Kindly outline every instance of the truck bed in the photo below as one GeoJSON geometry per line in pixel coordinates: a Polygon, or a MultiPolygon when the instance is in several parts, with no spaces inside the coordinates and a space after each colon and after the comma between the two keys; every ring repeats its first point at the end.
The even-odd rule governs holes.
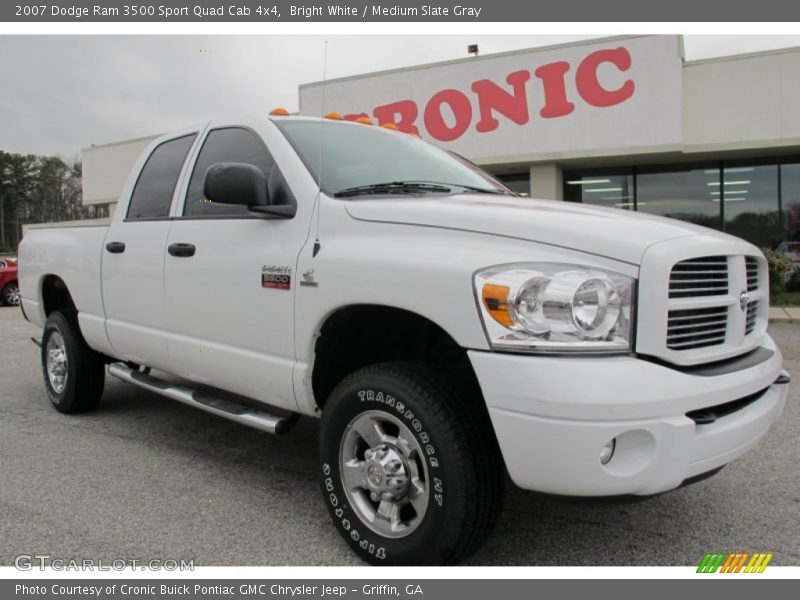
{"type": "Polygon", "coordinates": [[[29,321],[42,327],[46,318],[45,309],[39,301],[41,288],[48,278],[56,277],[64,282],[72,295],[76,306],[80,308],[79,318],[82,331],[89,345],[97,350],[106,352],[110,351],[104,325],[104,312],[101,287],[101,272],[102,250],[108,228],[107,224],[88,225],[82,223],[74,225],[35,228],[28,231],[24,237],[19,249],[19,261],[22,266],[19,276],[22,310],[29,321]]]}

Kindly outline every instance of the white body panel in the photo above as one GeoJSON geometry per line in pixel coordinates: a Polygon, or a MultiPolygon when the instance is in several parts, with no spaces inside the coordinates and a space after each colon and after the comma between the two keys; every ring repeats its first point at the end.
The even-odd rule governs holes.
{"type": "Polygon", "coordinates": [[[708,377],[689,374],[629,356],[591,359],[559,357],[524,357],[482,352],[470,352],[510,476],[522,488],[561,494],[584,495],[653,494],[675,488],[685,480],[722,466],[747,451],[760,440],[783,410],[789,385],[773,383],[781,373],[782,355],[769,338],[764,346],[773,352],[770,359],[754,367],[722,376],[708,377]],[[747,406],[708,425],[699,425],[685,415],[688,411],[719,405],[763,391],[763,395],[747,406]],[[599,460],[601,448],[616,437],[618,441],[614,457],[605,467],[599,460]],[[625,434],[633,441],[624,444],[625,434]]]}
{"type": "Polygon", "coordinates": [[[262,118],[201,126],[176,188],[168,218],[147,222],[124,222],[128,201],[147,151],[130,176],[111,227],[36,230],[27,235],[20,249],[20,283],[24,310],[33,322],[43,325],[42,282],[48,274],[62,278],[77,306],[82,333],[93,348],[117,359],[129,360],[273,405],[311,415],[320,414],[312,386],[316,341],[328,316],[345,307],[365,304],[395,307],[420,315],[441,327],[468,354],[480,384],[509,472],[521,487],[551,492],[587,495],[660,492],[680,484],[682,480],[725,464],[753,445],[781,413],[788,386],[775,382],[781,373],[781,355],[766,334],[765,264],[757,248],[730,236],[670,219],[581,205],[474,194],[432,198],[362,198],[342,201],[322,194],[295,151],[271,122],[262,118]],[[565,263],[612,271],[638,280],[636,351],[651,356],[545,356],[492,352],[476,303],[473,276],[478,269],[515,262],[565,263]],[[207,131],[236,124],[249,127],[263,139],[298,203],[297,216],[287,220],[240,218],[181,218],[188,176],[207,131]],[[714,300],[732,307],[726,344],[680,352],[666,348],[668,310],[704,306],[695,299],[667,300],[671,266],[688,257],[727,255],[732,273],[729,293],[714,300]],[[763,274],[753,297],[761,301],[759,326],[744,336],[744,317],[733,310],[745,281],[744,256],[757,257],[763,274]],[[770,358],[737,371],[713,376],[692,375],[689,367],[740,355],[757,348],[770,358]],[[696,425],[686,412],[741,399],[759,392],[760,398],[712,425],[696,425]],[[291,269],[290,290],[263,289],[260,275],[267,264],[291,269]],[[601,447],[620,435],[619,460],[604,468],[597,459],[601,447]],[[195,244],[194,257],[170,257],[166,247],[175,242],[195,244]],[[125,254],[106,253],[107,241],[125,242],[125,254]],[[314,285],[299,285],[309,272],[314,285]]]}
{"type": "Polygon", "coordinates": [[[102,258],[102,286],[106,312],[106,326],[109,339],[115,355],[133,362],[163,369],[169,367],[165,333],[167,323],[164,296],[164,284],[163,271],[167,237],[171,224],[168,220],[147,222],[114,222],[109,230],[105,242],[123,242],[126,246],[125,253],[113,254],[103,249],[102,258]]]}
{"type": "Polygon", "coordinates": [[[727,236],[685,222],[628,211],[566,202],[474,194],[441,199],[361,201],[348,203],[347,211],[355,219],[367,221],[398,223],[476,232],[541,243],[593,255],[607,257],[637,265],[641,262],[644,251],[652,244],[666,240],[696,235],[703,235],[712,239],[733,239],[727,236]]]}
{"type": "Polygon", "coordinates": [[[101,290],[101,268],[102,250],[108,226],[83,226],[30,230],[19,247],[19,280],[22,306],[27,318],[37,325],[43,326],[46,319],[42,298],[42,287],[45,276],[55,274],[62,279],[71,293],[74,301],[80,308],[79,319],[83,333],[92,348],[107,354],[114,354],[105,331],[105,314],[101,290]]]}
{"type": "Polygon", "coordinates": [[[297,221],[267,221],[259,219],[231,220],[216,221],[211,229],[207,221],[197,220],[174,221],[168,243],[191,243],[197,247],[197,253],[189,258],[167,256],[165,268],[166,308],[170,371],[193,381],[225,389],[287,408],[295,408],[291,377],[294,361],[293,331],[294,315],[293,290],[277,291],[262,288],[260,279],[263,266],[269,264],[294,264],[298,250],[297,221]]]}

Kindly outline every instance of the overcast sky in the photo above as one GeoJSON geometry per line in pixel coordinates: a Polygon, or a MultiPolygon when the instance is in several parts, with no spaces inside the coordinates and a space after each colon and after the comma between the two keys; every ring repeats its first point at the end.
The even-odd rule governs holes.
{"type": "MultiPolygon", "coordinates": [[[[327,74],[329,78],[465,57],[467,44],[479,43],[481,55],[585,39],[590,36],[302,36],[296,35],[266,36],[4,36],[0,37],[0,149],[11,152],[73,156],[87,146],[174,130],[210,118],[233,114],[259,112],[278,106],[297,111],[299,84],[323,79],[326,39],[328,43],[327,74]]],[[[713,35],[685,37],[686,59],[691,60],[800,45],[800,36],[751,36],[713,35]]]]}

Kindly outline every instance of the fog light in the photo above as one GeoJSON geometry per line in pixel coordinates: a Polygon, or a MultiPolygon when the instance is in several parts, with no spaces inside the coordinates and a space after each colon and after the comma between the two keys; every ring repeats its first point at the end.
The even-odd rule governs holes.
{"type": "Polygon", "coordinates": [[[616,442],[616,438],[614,438],[603,447],[600,453],[600,461],[602,465],[606,465],[610,461],[613,456],[615,448],[616,442]]]}

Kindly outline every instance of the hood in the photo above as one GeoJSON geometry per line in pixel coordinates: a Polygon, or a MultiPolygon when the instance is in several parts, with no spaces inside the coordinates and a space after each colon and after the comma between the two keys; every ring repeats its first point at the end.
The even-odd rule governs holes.
{"type": "Polygon", "coordinates": [[[703,235],[727,239],[731,237],[710,229],[679,221],[635,212],[569,202],[489,195],[464,194],[444,197],[399,197],[393,196],[347,201],[347,212],[356,220],[416,225],[474,232],[527,240],[602,256],[638,265],[646,249],[653,244],[680,237],[703,235]]]}

